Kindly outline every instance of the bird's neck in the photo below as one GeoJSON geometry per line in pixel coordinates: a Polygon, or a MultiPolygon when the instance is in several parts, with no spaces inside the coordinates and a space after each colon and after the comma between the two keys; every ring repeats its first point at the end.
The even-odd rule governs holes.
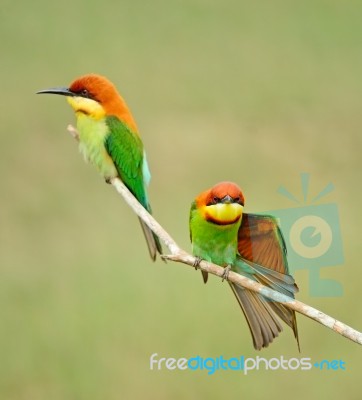
{"type": "Polygon", "coordinates": [[[138,133],[137,126],[127,105],[121,96],[115,96],[102,105],[98,102],[92,99],[75,96],[73,97],[66,97],[69,103],[75,112],[77,119],[82,118],[85,116],[89,119],[96,121],[102,120],[109,116],[115,116],[123,123],[134,133],[138,133]]]}
{"type": "Polygon", "coordinates": [[[134,119],[125,101],[121,96],[117,96],[110,101],[105,104],[104,107],[107,116],[115,116],[130,129],[134,133],[138,133],[138,129],[134,119]]]}

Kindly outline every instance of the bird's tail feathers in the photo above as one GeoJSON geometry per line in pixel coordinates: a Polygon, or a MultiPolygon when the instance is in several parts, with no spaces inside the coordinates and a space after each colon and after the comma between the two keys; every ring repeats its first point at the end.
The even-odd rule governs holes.
{"type": "MultiPolygon", "coordinates": [[[[246,315],[248,308],[244,305],[248,303],[256,305],[254,308],[254,312],[258,311],[260,315],[264,315],[259,310],[265,308],[272,313],[275,322],[275,314],[292,329],[297,341],[299,352],[300,348],[295,311],[290,309],[282,304],[268,299],[261,295],[247,290],[235,285],[236,287],[232,289],[236,295],[246,317],[253,337],[255,349],[255,333],[262,329],[266,330],[266,325],[264,320],[263,327],[258,328],[252,327],[246,315]],[[247,301],[250,296],[255,298],[254,302],[247,301]],[[248,295],[248,293],[253,293],[253,295],[248,295]]],[[[293,298],[295,293],[299,290],[292,276],[269,269],[248,261],[247,264],[251,269],[251,273],[246,273],[242,271],[243,267],[240,263],[244,261],[238,260],[236,269],[243,275],[259,282],[267,287],[293,298]]],[[[264,341],[262,347],[266,347],[271,341],[264,341]]],[[[273,328],[271,332],[275,332],[273,328]]]]}
{"type": "Polygon", "coordinates": [[[157,254],[162,254],[162,247],[159,239],[157,235],[147,226],[143,220],[139,218],[140,223],[145,237],[149,252],[151,258],[154,262],[156,260],[157,254]]]}
{"type": "Polygon", "coordinates": [[[253,340],[254,348],[258,350],[269,345],[279,334],[283,330],[270,305],[263,296],[251,291],[245,289],[233,283],[229,282],[230,285],[246,318],[253,340]]]}
{"type": "MultiPolygon", "coordinates": [[[[288,296],[294,298],[299,289],[291,275],[281,273],[261,266],[257,264],[248,262],[249,266],[257,272],[253,275],[258,282],[288,296]]],[[[297,341],[299,351],[300,351],[300,347],[295,310],[294,311],[282,304],[268,300],[268,302],[274,311],[286,324],[292,328],[295,337],[297,341]]]]}

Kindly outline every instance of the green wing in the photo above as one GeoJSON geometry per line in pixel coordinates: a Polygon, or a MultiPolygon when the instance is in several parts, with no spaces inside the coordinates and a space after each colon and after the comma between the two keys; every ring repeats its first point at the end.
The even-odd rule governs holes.
{"type": "MultiPolygon", "coordinates": [[[[150,176],[142,142],[138,135],[134,133],[115,116],[110,116],[105,119],[110,132],[105,141],[105,146],[106,150],[112,159],[117,170],[120,178],[141,204],[151,213],[151,208],[147,196],[146,187],[150,179],[150,176]]],[[[146,239],[151,258],[155,261],[157,253],[162,254],[162,248],[159,239],[145,223],[140,219],[141,226],[146,239]]]]}
{"type": "Polygon", "coordinates": [[[193,213],[196,208],[196,203],[194,200],[191,205],[189,216],[189,231],[191,244],[193,240],[192,235],[192,219],[193,213]]]}
{"type": "MultiPolygon", "coordinates": [[[[197,221],[196,223],[194,219],[194,215],[197,211],[197,208],[196,201],[193,201],[191,205],[189,216],[189,226],[190,240],[192,244],[193,242],[193,229],[194,231],[196,227],[197,229],[197,221]]],[[[204,271],[201,271],[203,278],[204,283],[207,283],[208,279],[208,273],[204,271]]],[[[195,237],[197,236],[195,235],[194,235],[195,237]]]]}
{"type": "Polygon", "coordinates": [[[132,131],[115,116],[109,116],[106,120],[110,132],[105,141],[105,148],[112,159],[121,179],[128,188],[145,208],[150,211],[145,185],[145,180],[143,176],[143,170],[144,154],[143,143],[137,134],[132,133],[132,131]]]}

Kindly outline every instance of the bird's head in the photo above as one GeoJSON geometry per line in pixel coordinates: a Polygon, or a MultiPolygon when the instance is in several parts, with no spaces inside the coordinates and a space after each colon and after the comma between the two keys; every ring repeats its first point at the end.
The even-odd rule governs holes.
{"type": "Polygon", "coordinates": [[[137,128],[132,116],[125,102],[118,92],[115,86],[105,77],[95,74],[88,74],[74,80],[69,87],[59,87],[42,90],[37,92],[39,94],[45,94],[47,93],[67,96],[68,101],[77,114],[84,114],[95,119],[100,119],[106,116],[114,115],[127,124],[132,130],[137,131],[137,128]]]}
{"type": "Polygon", "coordinates": [[[221,182],[200,194],[196,199],[196,205],[206,220],[217,225],[227,225],[234,224],[241,221],[244,204],[244,197],[239,187],[235,184],[231,182],[221,182]]]}

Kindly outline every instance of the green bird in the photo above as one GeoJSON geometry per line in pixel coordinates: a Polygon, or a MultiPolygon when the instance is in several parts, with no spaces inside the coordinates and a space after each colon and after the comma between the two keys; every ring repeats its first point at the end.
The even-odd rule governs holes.
{"type": "MultiPolygon", "coordinates": [[[[192,251],[198,260],[195,267],[201,259],[214,263],[226,268],[224,274],[225,278],[230,270],[245,276],[281,293],[293,298],[298,289],[293,278],[289,273],[284,239],[276,221],[272,216],[243,213],[244,203],[244,195],[236,184],[229,182],[222,182],[201,193],[191,205],[190,216],[190,234],[192,245],[192,251]]],[[[279,318],[292,328],[299,347],[299,342],[295,312],[281,304],[270,300],[257,293],[243,288],[233,283],[229,282],[247,321],[253,340],[254,349],[258,350],[269,345],[279,334],[283,330],[279,318]]],[[[202,271],[204,282],[207,282],[208,274],[202,271]]]]}
{"type": "MultiPolygon", "coordinates": [[[[77,123],[77,129],[79,133],[79,148],[86,161],[90,161],[107,181],[118,176],[147,211],[151,213],[151,208],[147,193],[147,187],[151,177],[142,141],[139,135],[136,124],[129,109],[113,84],[105,77],[94,74],[88,74],[77,79],[67,88],[54,88],[38,91],[39,94],[47,93],[67,96],[68,101],[75,112],[77,123]]],[[[140,221],[152,260],[156,259],[157,253],[162,254],[162,249],[159,239],[141,219],[140,221]]]]}

